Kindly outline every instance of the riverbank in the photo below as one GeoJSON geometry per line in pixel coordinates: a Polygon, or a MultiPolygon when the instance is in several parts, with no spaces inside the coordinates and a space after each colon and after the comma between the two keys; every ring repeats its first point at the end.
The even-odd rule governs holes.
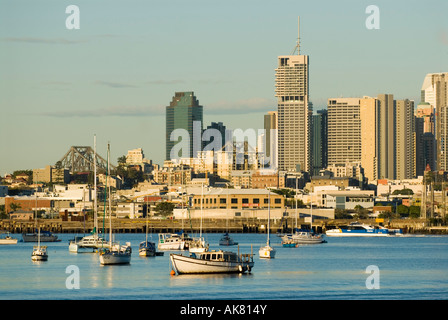
{"type": "MultiPolygon", "coordinates": [[[[114,232],[119,233],[156,233],[177,232],[181,230],[188,232],[195,233],[200,232],[201,226],[204,233],[222,233],[227,231],[233,233],[265,233],[267,230],[267,219],[249,218],[251,219],[232,219],[228,220],[220,219],[201,219],[187,219],[183,220],[175,219],[134,219],[114,219],[112,225],[114,232]]],[[[94,227],[93,221],[64,221],[61,219],[38,219],[37,223],[42,230],[49,231],[56,233],[88,233],[92,231],[94,227]]],[[[397,219],[383,224],[391,228],[399,228],[403,230],[403,233],[418,234],[448,234],[448,227],[444,226],[431,226],[425,221],[421,219],[397,219]]],[[[5,219],[0,221],[0,230],[7,231],[13,233],[25,233],[34,232],[36,225],[36,221],[18,221],[5,219]]],[[[313,230],[319,233],[323,233],[328,229],[353,222],[354,220],[327,219],[313,222],[313,230]]],[[[291,232],[291,228],[295,226],[296,222],[295,219],[290,218],[286,219],[271,219],[271,233],[281,232],[284,233],[291,232]]],[[[99,229],[108,232],[109,228],[109,222],[99,219],[98,224],[99,229]]],[[[303,222],[303,218],[297,221],[298,228],[309,228],[311,224],[303,222]]],[[[371,220],[360,220],[361,223],[376,224],[371,220]]]]}

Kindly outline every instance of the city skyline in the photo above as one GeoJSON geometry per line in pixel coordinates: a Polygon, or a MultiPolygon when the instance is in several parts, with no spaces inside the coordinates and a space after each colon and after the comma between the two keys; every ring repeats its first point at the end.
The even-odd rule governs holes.
{"type": "Polygon", "coordinates": [[[72,145],[93,145],[93,135],[97,134],[98,154],[106,155],[107,141],[111,142],[112,162],[132,149],[142,148],[149,159],[161,164],[165,155],[164,126],[164,111],[175,92],[194,91],[204,109],[204,128],[212,122],[222,122],[229,128],[263,128],[263,117],[269,111],[276,111],[275,86],[276,58],[293,50],[297,40],[297,15],[301,17],[301,54],[310,55],[310,101],[316,110],[325,109],[328,98],[374,96],[388,92],[398,99],[414,100],[415,108],[419,103],[423,78],[429,73],[446,72],[448,55],[448,24],[443,14],[448,7],[445,1],[413,2],[397,1],[393,3],[378,0],[375,4],[380,8],[380,30],[370,30],[365,27],[367,1],[324,2],[324,5],[289,1],[267,2],[231,2],[211,4],[205,1],[158,3],[134,2],[138,7],[111,0],[106,7],[98,2],[77,1],[81,22],[79,30],[66,30],[65,23],[67,2],[55,5],[48,1],[14,3],[0,0],[0,36],[2,65],[0,76],[1,108],[0,175],[22,169],[42,168],[59,160],[72,145]]]}

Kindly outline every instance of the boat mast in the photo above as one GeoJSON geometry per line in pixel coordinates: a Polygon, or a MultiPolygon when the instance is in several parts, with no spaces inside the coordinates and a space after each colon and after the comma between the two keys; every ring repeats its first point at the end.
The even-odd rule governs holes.
{"type": "MultiPolygon", "coordinates": [[[[106,183],[106,188],[108,188],[109,198],[109,228],[110,234],[109,236],[110,248],[112,248],[112,219],[111,200],[111,191],[110,182],[108,186],[106,183]]],[[[108,163],[107,167],[108,167],[107,171],[107,175],[110,176],[110,163],[109,165],[110,157],[110,145],[108,142],[108,152],[107,159],[108,163]]]]}
{"type": "Polygon", "coordinates": [[[267,239],[267,246],[271,245],[270,244],[269,236],[270,232],[270,189],[268,192],[268,222],[267,239]]]}
{"type": "Polygon", "coordinates": [[[98,231],[97,210],[97,192],[96,165],[97,160],[96,159],[96,133],[94,136],[94,178],[93,176],[94,182],[94,235],[98,235],[98,231]]]}

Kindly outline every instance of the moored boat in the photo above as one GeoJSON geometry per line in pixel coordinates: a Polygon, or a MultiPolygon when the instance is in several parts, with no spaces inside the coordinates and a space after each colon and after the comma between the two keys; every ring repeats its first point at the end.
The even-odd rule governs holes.
{"type": "Polygon", "coordinates": [[[156,248],[154,243],[150,241],[144,241],[140,243],[139,248],[139,256],[141,256],[152,257],[156,255],[156,248]]]}
{"type": "MultiPolygon", "coordinates": [[[[61,241],[58,237],[58,236],[49,231],[40,231],[40,242],[57,242],[61,241]]],[[[38,238],[39,236],[37,232],[33,233],[26,233],[22,234],[23,242],[38,242],[38,238]]]]}
{"type": "Polygon", "coordinates": [[[131,256],[132,250],[129,242],[128,242],[123,247],[118,244],[112,245],[111,249],[104,249],[100,251],[100,257],[99,255],[100,264],[103,265],[129,264],[131,260],[131,256]]]}
{"type": "Polygon", "coordinates": [[[182,233],[160,233],[159,236],[158,249],[161,250],[188,250],[189,246],[189,245],[193,239],[189,237],[186,233],[180,232],[182,233]]]}
{"type": "Polygon", "coordinates": [[[238,242],[235,242],[230,236],[227,232],[221,237],[221,239],[219,241],[219,245],[223,246],[227,246],[238,245],[238,242]]]}
{"type": "Polygon", "coordinates": [[[37,245],[39,246],[34,246],[33,249],[31,257],[32,261],[46,261],[48,260],[47,247],[48,246],[43,246],[37,245]]]}
{"type": "Polygon", "coordinates": [[[353,222],[352,224],[340,226],[334,229],[326,230],[326,236],[341,237],[385,237],[401,234],[401,230],[400,232],[394,229],[394,231],[389,231],[389,229],[385,227],[381,226],[374,226],[366,224],[362,224],[358,222],[353,222]]]}
{"type": "Polygon", "coordinates": [[[10,236],[10,234],[9,232],[6,234],[7,235],[0,238],[0,245],[4,245],[17,244],[17,239],[10,236]]]}
{"type": "Polygon", "coordinates": [[[290,239],[296,243],[297,244],[312,244],[325,243],[326,241],[321,234],[314,234],[313,232],[306,230],[296,230],[293,234],[289,235],[285,235],[282,239],[290,239]]]}
{"type": "Polygon", "coordinates": [[[253,254],[239,254],[232,252],[219,250],[217,251],[214,250],[201,253],[191,253],[190,256],[185,256],[178,254],[170,254],[170,261],[175,271],[179,274],[193,274],[216,273],[238,273],[251,272],[254,265],[253,254]]]}

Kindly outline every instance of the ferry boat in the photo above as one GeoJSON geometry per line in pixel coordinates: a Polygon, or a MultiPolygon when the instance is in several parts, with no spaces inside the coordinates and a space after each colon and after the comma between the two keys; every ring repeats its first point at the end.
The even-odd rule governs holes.
{"type": "Polygon", "coordinates": [[[326,233],[327,236],[342,237],[352,236],[373,237],[386,237],[401,234],[401,230],[397,229],[391,230],[382,226],[374,226],[366,224],[362,224],[357,222],[354,222],[348,225],[340,226],[338,228],[327,230],[326,233]]]}
{"type": "Polygon", "coordinates": [[[194,274],[217,273],[238,273],[251,272],[254,265],[253,254],[239,254],[232,252],[219,250],[217,251],[213,250],[201,253],[191,253],[190,256],[185,256],[178,254],[170,254],[170,260],[174,270],[179,274],[194,274]]]}

